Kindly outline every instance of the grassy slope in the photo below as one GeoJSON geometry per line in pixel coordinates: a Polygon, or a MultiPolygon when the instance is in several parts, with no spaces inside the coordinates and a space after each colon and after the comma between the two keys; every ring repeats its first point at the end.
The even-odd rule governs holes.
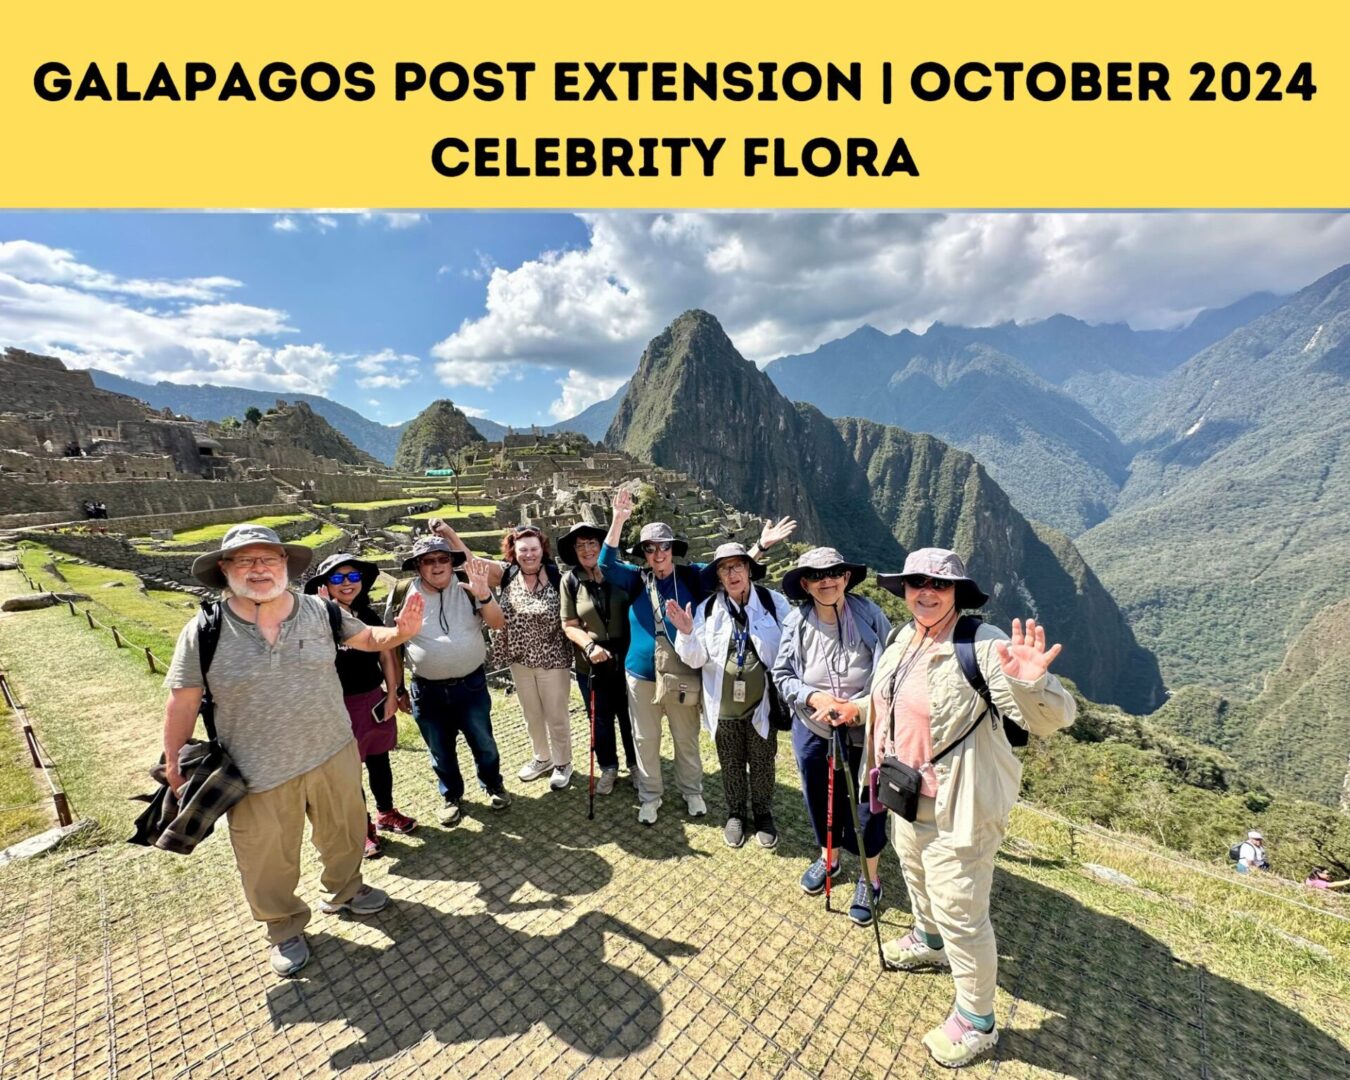
{"type": "MultiPolygon", "coordinates": [[[[208,542],[221,540],[229,529],[239,523],[231,521],[214,524],[195,529],[176,532],[171,545],[165,546],[195,546],[208,542]]],[[[253,523],[273,528],[302,521],[309,515],[303,514],[269,516],[253,519],[253,523]]]]}
{"type": "Polygon", "coordinates": [[[0,697],[0,849],[44,830],[55,823],[50,801],[42,801],[47,790],[32,765],[16,716],[6,708],[0,697]]]}

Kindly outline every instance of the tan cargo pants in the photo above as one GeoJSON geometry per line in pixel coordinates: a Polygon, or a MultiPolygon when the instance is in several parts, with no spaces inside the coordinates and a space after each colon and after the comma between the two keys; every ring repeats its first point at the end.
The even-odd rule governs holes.
{"type": "Polygon", "coordinates": [[[634,740],[638,763],[638,787],[640,802],[647,803],[660,798],[663,793],[660,752],[663,716],[668,719],[672,735],[676,784],[681,794],[686,797],[702,794],[703,775],[699,739],[701,711],[697,705],[654,704],[652,700],[656,690],[656,683],[625,672],[634,740]]]}
{"type": "Polygon", "coordinates": [[[921,796],[915,823],[908,822],[891,812],[892,842],[901,862],[917,930],[942,935],[956,985],[956,1002],[968,1012],[982,1016],[994,1012],[998,956],[990,912],[990,894],[995,858],[1002,841],[1005,824],[991,821],[976,828],[974,846],[955,848],[949,835],[939,833],[934,820],[935,799],[921,796]]]}
{"type": "Polygon", "coordinates": [[[310,820],[312,840],[323,865],[321,881],[330,902],[340,903],[350,899],[362,885],[361,868],[367,819],[361,788],[360,758],[354,739],[324,763],[271,789],[250,793],[228,811],[229,832],[246,899],[256,920],[265,923],[269,941],[275,945],[301,933],[310,919],[311,909],[295,895],[300,873],[300,855],[306,817],[310,820]]]}

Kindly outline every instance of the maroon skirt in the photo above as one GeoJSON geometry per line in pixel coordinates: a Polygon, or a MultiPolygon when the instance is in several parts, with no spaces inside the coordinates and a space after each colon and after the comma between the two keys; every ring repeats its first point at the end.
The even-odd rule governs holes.
{"type": "Polygon", "coordinates": [[[386,753],[394,748],[397,742],[397,717],[378,723],[374,720],[371,710],[385,695],[383,689],[377,688],[368,692],[344,697],[362,763],[369,755],[386,753]]]}

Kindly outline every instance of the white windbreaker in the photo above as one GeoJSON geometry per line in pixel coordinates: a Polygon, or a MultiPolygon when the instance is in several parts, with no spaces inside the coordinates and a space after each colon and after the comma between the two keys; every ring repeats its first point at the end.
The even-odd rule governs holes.
{"type": "MultiPolygon", "coordinates": [[[[691,667],[701,668],[703,727],[715,738],[721,701],[726,658],[731,642],[733,621],[724,601],[725,593],[720,589],[715,593],[712,614],[705,616],[708,600],[701,601],[694,612],[692,634],[678,633],[674,645],[679,658],[691,667]]],[[[781,637],[781,624],[791,610],[789,602],[780,593],[765,589],[775,606],[777,619],[761,604],[757,588],[752,586],[746,609],[751,642],[765,669],[766,692],[751,721],[757,733],[766,740],[769,736],[769,695],[773,686],[772,672],[781,637]]]]}

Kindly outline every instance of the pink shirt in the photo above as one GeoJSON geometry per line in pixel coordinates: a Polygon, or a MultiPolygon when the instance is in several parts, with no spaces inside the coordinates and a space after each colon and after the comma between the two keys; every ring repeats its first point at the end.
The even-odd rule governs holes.
{"type": "Polygon", "coordinates": [[[922,779],[920,794],[931,797],[937,795],[937,780],[935,770],[929,762],[933,752],[931,729],[931,712],[926,675],[928,658],[925,654],[912,666],[901,683],[897,686],[888,724],[878,724],[876,734],[877,760],[889,754],[920,772],[922,779]]]}

